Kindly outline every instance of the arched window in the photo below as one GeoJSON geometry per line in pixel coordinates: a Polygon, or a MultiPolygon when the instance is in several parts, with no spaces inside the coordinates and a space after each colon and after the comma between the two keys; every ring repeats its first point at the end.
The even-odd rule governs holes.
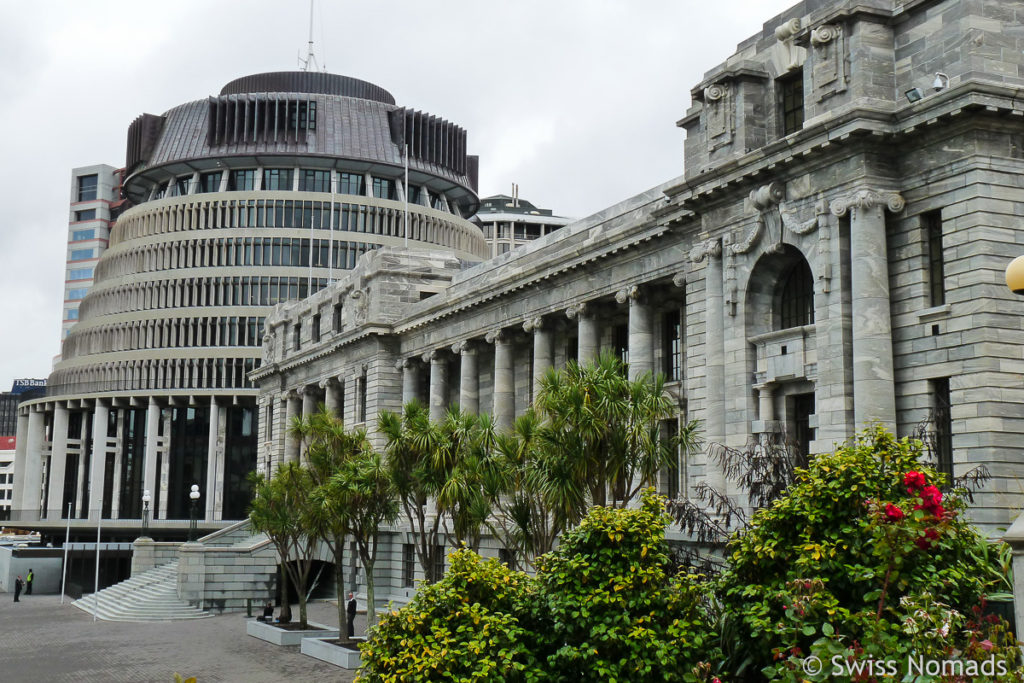
{"type": "Polygon", "coordinates": [[[781,281],[781,292],[778,303],[777,329],[785,329],[814,323],[814,304],[813,277],[808,263],[802,257],[790,268],[781,281]]]}

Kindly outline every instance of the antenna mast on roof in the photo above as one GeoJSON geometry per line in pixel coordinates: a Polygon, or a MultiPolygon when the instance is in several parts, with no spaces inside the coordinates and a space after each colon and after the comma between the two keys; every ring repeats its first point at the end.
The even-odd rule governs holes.
{"type": "MultiPolygon", "coordinates": [[[[309,30],[308,49],[306,58],[298,57],[298,61],[302,68],[302,71],[310,71],[311,67],[315,70],[319,67],[314,53],[313,42],[314,6],[314,0],[310,0],[310,23],[309,30]]],[[[326,64],[322,69],[326,72],[326,64]]]]}

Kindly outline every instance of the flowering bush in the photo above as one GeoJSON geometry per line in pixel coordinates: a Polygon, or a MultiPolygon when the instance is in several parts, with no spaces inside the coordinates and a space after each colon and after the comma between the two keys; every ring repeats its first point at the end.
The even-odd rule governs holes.
{"type": "Polygon", "coordinates": [[[946,478],[923,464],[921,442],[897,440],[881,428],[867,431],[857,442],[816,457],[782,498],[755,515],[747,531],[729,543],[731,565],[720,578],[720,595],[727,609],[741,620],[751,666],[761,665],[763,675],[774,680],[826,680],[807,676],[800,664],[811,652],[826,662],[836,655],[859,661],[905,655],[916,645],[904,628],[914,602],[924,596],[942,596],[942,606],[950,615],[945,643],[962,654],[970,640],[956,619],[981,603],[991,569],[979,567],[974,549],[986,543],[963,518],[964,501],[957,491],[942,493],[946,478]]]}

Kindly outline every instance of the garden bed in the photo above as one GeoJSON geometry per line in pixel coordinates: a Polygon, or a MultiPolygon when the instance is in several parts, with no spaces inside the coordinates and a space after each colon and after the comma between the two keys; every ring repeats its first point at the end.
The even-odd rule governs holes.
{"type": "Polygon", "coordinates": [[[308,622],[307,629],[302,630],[297,623],[292,623],[279,625],[250,620],[247,624],[247,634],[277,645],[300,645],[307,638],[338,638],[340,634],[339,629],[312,622],[308,622]]]}
{"type": "Polygon", "coordinates": [[[358,649],[358,644],[365,641],[365,639],[343,639],[336,637],[312,637],[301,640],[301,653],[346,669],[358,669],[361,663],[360,653],[358,649]]]}

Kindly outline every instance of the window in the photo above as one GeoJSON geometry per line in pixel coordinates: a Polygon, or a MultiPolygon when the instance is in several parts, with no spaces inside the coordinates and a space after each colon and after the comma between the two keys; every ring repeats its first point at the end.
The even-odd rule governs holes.
{"type": "Polygon", "coordinates": [[[302,169],[300,176],[300,181],[299,190],[310,192],[331,192],[331,172],[327,170],[322,170],[302,169]]]}
{"type": "Polygon", "coordinates": [[[95,174],[82,176],[78,177],[77,201],[88,201],[97,199],[98,181],[98,176],[95,174]]]}
{"type": "Polygon", "coordinates": [[[214,171],[212,172],[201,173],[200,178],[198,192],[203,193],[219,192],[222,178],[222,171],[214,171]]]}
{"type": "Polygon", "coordinates": [[[95,238],[95,229],[87,229],[85,230],[77,230],[72,232],[72,241],[81,241],[90,240],[95,238]]]}
{"type": "Polygon", "coordinates": [[[797,263],[793,265],[784,278],[779,303],[779,313],[777,329],[785,329],[812,324],[814,320],[813,278],[808,263],[801,258],[797,263]]]}
{"type": "Polygon", "coordinates": [[[93,268],[83,268],[79,269],[73,269],[70,271],[69,280],[76,280],[91,279],[93,276],[93,268]]]}
{"type": "Polygon", "coordinates": [[[320,342],[320,330],[321,316],[317,314],[312,317],[311,337],[313,342],[320,342]]]}
{"type": "Polygon", "coordinates": [[[293,326],[293,348],[297,351],[301,349],[301,325],[302,324],[298,323],[293,326]]]}
{"type": "Polygon", "coordinates": [[[680,448],[672,442],[678,437],[678,420],[665,420],[662,424],[661,436],[666,447],[670,449],[672,454],[665,471],[663,493],[670,499],[676,499],[679,495],[680,471],[680,448]]]}
{"type": "Polygon", "coordinates": [[[678,308],[663,313],[662,326],[663,371],[668,381],[680,381],[682,377],[682,335],[681,316],[678,308]]]}
{"type": "Polygon", "coordinates": [[[445,209],[445,203],[442,195],[432,195],[431,198],[431,207],[437,210],[444,211],[445,209]]]}
{"type": "Polygon", "coordinates": [[[84,260],[94,258],[94,249],[78,249],[76,250],[72,250],[71,255],[71,260],[74,261],[84,260]]]}
{"type": "Polygon", "coordinates": [[[192,177],[191,175],[177,177],[173,186],[173,192],[175,196],[184,196],[188,195],[192,177]]]}
{"type": "Polygon", "coordinates": [[[270,191],[291,191],[293,188],[293,173],[292,169],[264,169],[262,189],[270,191]]]}
{"type": "Polygon", "coordinates": [[[74,214],[74,221],[79,222],[96,219],[96,209],[90,209],[88,210],[76,211],[74,214]]]}
{"type": "Polygon", "coordinates": [[[777,84],[780,106],[780,113],[783,135],[788,135],[802,129],[804,121],[804,109],[803,76],[802,69],[795,72],[783,78],[778,79],[777,84]]]}
{"type": "Polygon", "coordinates": [[[335,303],[333,308],[332,321],[332,330],[339,333],[342,329],[342,319],[343,305],[340,303],[335,303]]]}
{"type": "Polygon", "coordinates": [[[433,566],[431,568],[431,581],[436,582],[444,577],[445,557],[444,546],[436,546],[435,549],[433,566]]]}
{"type": "Polygon", "coordinates": [[[932,211],[922,215],[922,222],[925,234],[928,268],[929,303],[932,307],[945,305],[944,260],[942,233],[943,229],[941,211],[932,211]]]}
{"type": "Polygon", "coordinates": [[[66,309],[65,320],[78,320],[78,309],[66,309]]]}
{"type": "Polygon", "coordinates": [[[951,402],[949,378],[937,378],[929,381],[932,409],[933,440],[934,456],[936,460],[936,469],[952,478],[953,472],[952,427],[951,418],[951,402]]]}
{"type": "Polygon", "coordinates": [[[88,293],[88,288],[76,288],[68,290],[67,295],[65,299],[70,301],[82,299],[88,293]]]}
{"type": "Polygon", "coordinates": [[[420,201],[421,193],[421,187],[414,185],[408,185],[408,203],[417,203],[420,201]]]}
{"type": "Polygon", "coordinates": [[[815,430],[810,424],[810,416],[815,415],[815,393],[793,395],[790,399],[790,405],[792,410],[791,427],[794,442],[802,454],[806,455],[810,454],[810,445],[815,437],[815,430]]]}
{"type": "Polygon", "coordinates": [[[514,553],[507,548],[498,548],[498,558],[500,563],[504,564],[513,570],[517,570],[517,565],[514,553]]]}
{"type": "Polygon", "coordinates": [[[364,176],[361,174],[345,173],[341,173],[338,188],[338,192],[342,194],[364,195],[364,176]]]}
{"type": "Polygon", "coordinates": [[[406,543],[402,548],[402,587],[413,587],[415,582],[415,568],[416,564],[415,549],[414,545],[406,543]]]}
{"type": "Polygon", "coordinates": [[[250,191],[254,190],[255,184],[255,170],[249,169],[243,170],[234,170],[230,172],[228,191],[250,191]]]}
{"type": "MultiPolygon", "coordinates": [[[[367,378],[365,373],[357,379],[357,422],[362,423],[366,421],[367,411],[367,378]]],[[[421,373],[422,376],[427,373],[421,373]]]]}
{"type": "Polygon", "coordinates": [[[377,198],[388,199],[395,199],[395,184],[391,179],[375,177],[373,179],[373,196],[377,198]]]}
{"type": "Polygon", "coordinates": [[[614,327],[614,345],[615,353],[624,365],[629,363],[629,337],[627,324],[621,324],[614,327]]]}

